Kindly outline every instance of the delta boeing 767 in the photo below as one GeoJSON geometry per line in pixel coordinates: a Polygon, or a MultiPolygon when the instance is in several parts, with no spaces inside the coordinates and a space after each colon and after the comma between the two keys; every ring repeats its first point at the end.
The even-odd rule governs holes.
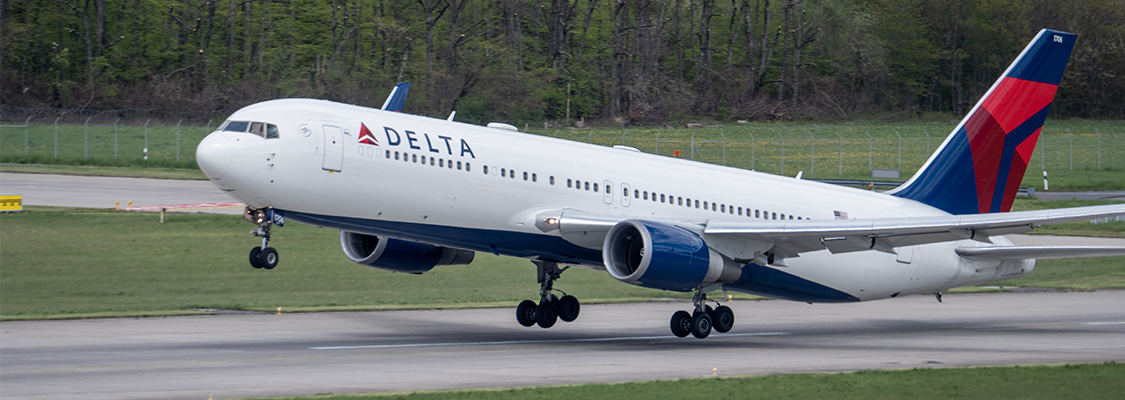
{"type": "Polygon", "coordinates": [[[727,332],[735,323],[732,309],[706,297],[710,291],[727,290],[810,303],[877,300],[1017,278],[1031,272],[1037,259],[1125,254],[1125,247],[1015,246],[1001,235],[1031,231],[1034,226],[1125,214],[1125,204],[1009,213],[1074,44],[1074,34],[1044,30],[1035,37],[913,177],[897,189],[880,193],[649,154],[624,146],[605,147],[521,133],[509,125],[478,126],[376,109],[311,99],[285,99],[262,102],[240,109],[198,145],[197,163],[215,185],[248,205],[243,216],[255,223],[263,244],[249,253],[253,267],[273,269],[279,254],[269,244],[271,226],[291,221],[338,230],[343,251],[353,262],[398,272],[423,273],[438,265],[469,264],[477,252],[530,259],[538,268],[540,297],[518,304],[517,322],[546,328],[578,317],[581,304],[572,296],[556,297],[553,282],[570,266],[602,270],[624,283],[650,288],[693,293],[693,310],[674,312],[669,325],[676,336],[707,337],[712,331],[727,332]]]}

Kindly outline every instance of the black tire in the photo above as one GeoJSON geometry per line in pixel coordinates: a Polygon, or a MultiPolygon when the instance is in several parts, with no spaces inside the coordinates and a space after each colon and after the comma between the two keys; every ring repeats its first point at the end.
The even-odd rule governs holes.
{"type": "Polygon", "coordinates": [[[543,302],[536,307],[535,316],[536,323],[543,328],[550,328],[557,322],[558,316],[558,312],[554,303],[550,302],[543,302]]]}
{"type": "Polygon", "coordinates": [[[674,313],[671,318],[670,325],[672,333],[678,337],[686,337],[690,332],[690,322],[692,318],[690,314],[686,311],[681,310],[674,313]]]}
{"type": "Polygon", "coordinates": [[[697,338],[706,338],[712,332],[712,321],[710,316],[705,313],[699,313],[691,318],[690,323],[690,330],[692,335],[697,338]]]}
{"type": "Polygon", "coordinates": [[[714,330],[721,333],[725,333],[731,330],[733,327],[735,319],[733,311],[728,306],[720,306],[710,313],[712,320],[714,330]]]}
{"type": "Polygon", "coordinates": [[[577,319],[580,312],[580,302],[574,296],[566,295],[560,299],[557,303],[558,318],[566,322],[571,322],[577,319]]]}
{"type": "Polygon", "coordinates": [[[261,251],[261,247],[255,247],[251,249],[249,256],[249,261],[252,267],[256,269],[261,269],[262,265],[258,261],[258,257],[261,251]]]}
{"type": "Polygon", "coordinates": [[[279,257],[277,251],[271,247],[267,247],[261,250],[257,257],[258,263],[263,268],[269,270],[274,269],[277,265],[279,261],[279,257]]]}
{"type": "Polygon", "coordinates": [[[529,327],[536,324],[536,308],[537,306],[535,302],[531,300],[524,300],[517,306],[516,313],[517,320],[521,326],[529,327]]]}

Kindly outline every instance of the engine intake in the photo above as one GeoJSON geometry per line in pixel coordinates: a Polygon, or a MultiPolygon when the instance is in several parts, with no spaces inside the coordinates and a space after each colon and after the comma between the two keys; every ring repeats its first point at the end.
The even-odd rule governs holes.
{"type": "Polygon", "coordinates": [[[703,284],[719,282],[734,282],[740,279],[742,274],[741,265],[709,248],[703,239],[693,232],[683,228],[650,221],[626,220],[617,224],[607,232],[603,248],[603,261],[609,273],[618,280],[643,287],[679,291],[689,291],[703,284]]]}
{"type": "Polygon", "coordinates": [[[405,273],[420,274],[430,270],[437,265],[469,265],[473,260],[475,253],[471,251],[450,248],[390,238],[386,238],[345,231],[341,231],[340,240],[345,255],[352,261],[360,264],[382,269],[405,273]]]}

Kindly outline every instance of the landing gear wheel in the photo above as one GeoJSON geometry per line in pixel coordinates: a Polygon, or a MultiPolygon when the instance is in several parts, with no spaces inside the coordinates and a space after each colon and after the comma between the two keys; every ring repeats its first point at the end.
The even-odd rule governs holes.
{"type": "Polygon", "coordinates": [[[560,299],[557,303],[558,318],[566,322],[572,322],[578,317],[580,310],[580,303],[574,296],[566,295],[560,299]]]}
{"type": "Polygon", "coordinates": [[[538,325],[543,328],[549,328],[555,324],[558,318],[558,312],[554,303],[548,302],[542,302],[536,307],[535,314],[535,320],[538,325]]]}
{"type": "Polygon", "coordinates": [[[529,327],[536,324],[536,310],[537,306],[536,303],[530,300],[524,300],[517,306],[516,313],[517,320],[521,326],[529,327]]]}
{"type": "Polygon", "coordinates": [[[690,318],[690,330],[692,335],[697,338],[706,338],[711,333],[712,327],[712,321],[709,315],[705,313],[700,313],[690,318]]]}
{"type": "Polygon", "coordinates": [[[255,247],[251,249],[249,256],[249,261],[252,267],[259,269],[263,268],[261,264],[258,261],[258,257],[261,251],[261,247],[255,247]]]}
{"type": "Polygon", "coordinates": [[[692,316],[686,311],[681,310],[674,313],[671,318],[670,325],[672,333],[678,337],[686,337],[691,331],[691,324],[692,316]]]}
{"type": "Polygon", "coordinates": [[[728,306],[720,306],[709,313],[711,317],[714,330],[721,333],[725,333],[731,330],[734,324],[734,313],[728,306]]]}
{"type": "Polygon", "coordinates": [[[276,267],[278,263],[279,259],[277,251],[271,247],[266,247],[259,252],[257,259],[258,263],[261,267],[265,269],[270,270],[276,267]]]}

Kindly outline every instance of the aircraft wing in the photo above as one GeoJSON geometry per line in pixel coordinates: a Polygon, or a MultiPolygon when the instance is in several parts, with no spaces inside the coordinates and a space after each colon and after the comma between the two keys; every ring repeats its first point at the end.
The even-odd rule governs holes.
{"type": "Polygon", "coordinates": [[[1087,207],[999,213],[908,218],[888,218],[853,220],[827,220],[771,222],[743,222],[727,220],[710,220],[702,232],[708,235],[728,235],[750,240],[774,242],[776,254],[791,257],[803,252],[827,249],[833,253],[841,253],[869,250],[892,252],[894,247],[968,239],[989,242],[989,236],[1027,232],[1032,230],[1034,225],[1052,224],[1087,220],[1095,218],[1125,214],[1125,205],[1104,205],[1087,207]]]}
{"type": "MultiPolygon", "coordinates": [[[[797,257],[800,253],[827,249],[834,254],[872,250],[894,253],[895,247],[969,239],[990,243],[990,236],[1028,232],[1036,225],[1064,223],[1125,214],[1125,204],[1000,213],[904,218],[889,218],[842,220],[825,220],[745,221],[726,219],[694,220],[686,219],[655,219],[654,221],[678,226],[700,234],[709,242],[724,241],[718,247],[731,248],[731,242],[753,242],[766,247],[777,257],[797,257]]],[[[564,239],[581,246],[600,250],[606,234],[614,225],[628,218],[587,213],[576,210],[565,210],[560,213],[541,213],[536,218],[538,227],[545,232],[558,229],[564,239]]],[[[1045,248],[1036,250],[1029,246],[1021,246],[1022,251],[999,249],[1011,247],[995,246],[965,252],[965,256],[996,259],[1021,258],[1051,258],[1052,251],[1072,257],[1076,254],[1082,254],[1082,250],[1062,250],[1065,246],[1033,246],[1045,248]]],[[[732,258],[745,259],[745,254],[740,256],[732,254],[732,258]]],[[[1093,254],[1105,251],[1089,249],[1093,254]]]]}

